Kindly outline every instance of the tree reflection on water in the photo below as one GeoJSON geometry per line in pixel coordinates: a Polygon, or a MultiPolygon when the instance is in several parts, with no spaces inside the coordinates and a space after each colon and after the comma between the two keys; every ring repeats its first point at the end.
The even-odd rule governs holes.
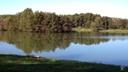
{"type": "Polygon", "coordinates": [[[44,52],[42,51],[46,52],[53,51],[53,52],[57,49],[55,48],[63,49],[63,50],[69,47],[71,43],[78,44],[92,45],[93,44],[100,44],[102,42],[107,42],[111,39],[105,38],[97,38],[99,37],[93,38],[89,38],[92,36],[106,36],[109,34],[107,33],[36,33],[20,32],[0,32],[0,41],[4,42],[8,42],[6,43],[14,45],[18,48],[22,50],[26,53],[28,54],[32,52],[33,51],[37,53],[40,52],[44,52]]]}

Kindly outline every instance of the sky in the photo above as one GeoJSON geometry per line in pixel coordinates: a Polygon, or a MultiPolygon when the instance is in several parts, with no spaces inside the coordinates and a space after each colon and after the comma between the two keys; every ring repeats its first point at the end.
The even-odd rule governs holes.
{"type": "Polygon", "coordinates": [[[22,11],[27,8],[31,8],[34,11],[51,12],[55,12],[57,14],[65,14],[86,13],[100,14],[102,16],[114,17],[121,18],[127,18],[128,20],[128,0],[0,0],[0,15],[7,14],[15,14],[22,11]]]}

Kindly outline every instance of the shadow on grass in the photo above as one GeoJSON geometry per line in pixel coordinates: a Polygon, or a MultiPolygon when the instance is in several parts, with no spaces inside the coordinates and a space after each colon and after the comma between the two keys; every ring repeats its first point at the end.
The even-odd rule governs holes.
{"type": "Polygon", "coordinates": [[[47,59],[43,58],[39,59],[32,58],[28,58],[24,56],[8,55],[0,55],[0,72],[2,71],[3,72],[128,72],[128,68],[126,66],[125,70],[121,71],[120,68],[120,66],[106,65],[102,64],[90,63],[85,62],[69,61],[61,60],[47,59]]]}

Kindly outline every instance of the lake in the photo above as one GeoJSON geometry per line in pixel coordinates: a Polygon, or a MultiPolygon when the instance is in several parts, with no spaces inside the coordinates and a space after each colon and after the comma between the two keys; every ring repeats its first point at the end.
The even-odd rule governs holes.
{"type": "Polygon", "coordinates": [[[0,32],[0,53],[3,54],[10,54],[25,55],[29,54],[34,55],[38,55],[42,57],[58,59],[65,60],[74,60],[86,62],[93,62],[107,64],[120,65],[124,66],[128,66],[128,34],[121,34],[97,33],[58,33],[52,33],[48,34],[42,33],[43,34],[37,33],[18,32],[0,32]]]}

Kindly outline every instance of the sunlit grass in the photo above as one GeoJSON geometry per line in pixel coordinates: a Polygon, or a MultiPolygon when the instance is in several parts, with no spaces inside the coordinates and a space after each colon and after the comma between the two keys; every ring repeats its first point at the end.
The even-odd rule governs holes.
{"type": "Polygon", "coordinates": [[[92,32],[93,30],[93,29],[81,28],[72,28],[73,31],[80,32],[92,32]]]}
{"type": "MultiPolygon", "coordinates": [[[[54,59],[42,58],[36,59],[38,58],[29,58],[25,56],[9,55],[0,55],[0,72],[122,72],[120,69],[120,66],[108,65],[103,64],[91,63],[84,62],[74,61],[60,60],[54,59]]],[[[128,67],[125,67],[125,70],[122,71],[124,72],[128,72],[128,67]]]]}
{"type": "MultiPolygon", "coordinates": [[[[128,33],[128,30],[115,29],[101,29],[97,32],[101,32],[114,33],[128,33]]],[[[93,32],[93,29],[80,28],[72,28],[73,31],[80,32],[93,32]]]]}
{"type": "Polygon", "coordinates": [[[100,30],[100,32],[104,32],[113,33],[128,33],[128,30],[115,29],[110,29],[106,30],[100,30]]]}

